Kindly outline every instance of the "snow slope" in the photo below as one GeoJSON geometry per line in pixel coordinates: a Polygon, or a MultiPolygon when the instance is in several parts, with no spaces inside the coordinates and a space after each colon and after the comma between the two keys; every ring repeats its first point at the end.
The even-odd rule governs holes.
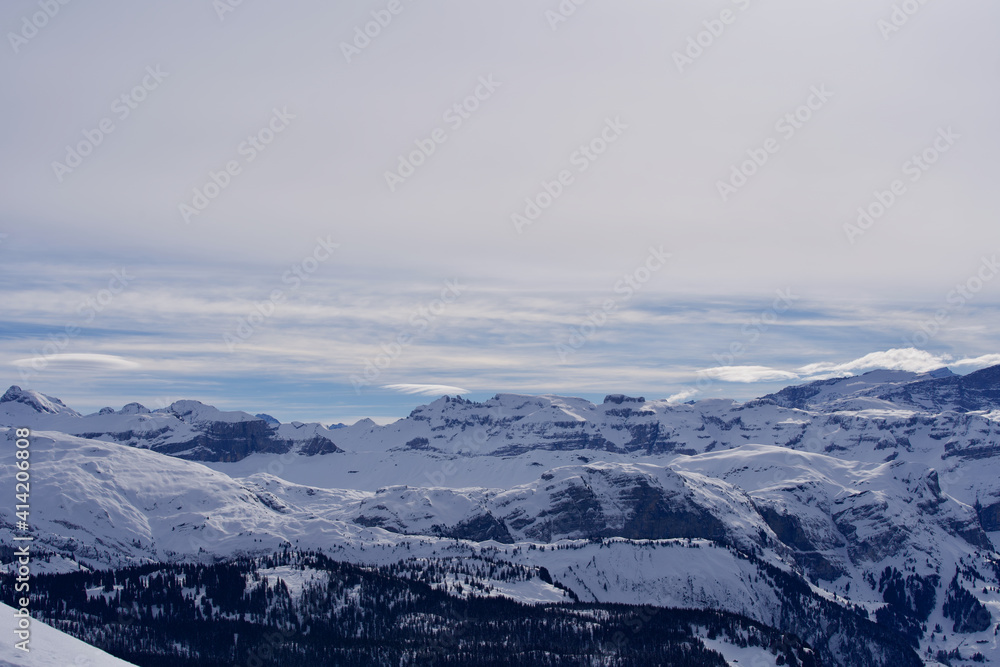
{"type": "Polygon", "coordinates": [[[31,637],[27,653],[13,647],[15,626],[14,609],[0,602],[0,635],[3,639],[0,649],[0,667],[134,667],[132,664],[119,659],[62,632],[40,621],[32,619],[30,627],[31,637]]]}

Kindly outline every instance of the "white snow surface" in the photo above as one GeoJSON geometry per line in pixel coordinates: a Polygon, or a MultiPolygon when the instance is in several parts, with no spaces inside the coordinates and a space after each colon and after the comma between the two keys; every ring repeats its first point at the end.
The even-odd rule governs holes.
{"type": "Polygon", "coordinates": [[[741,647],[724,641],[720,639],[711,640],[706,638],[700,638],[706,647],[721,654],[729,667],[773,667],[777,664],[775,656],[765,649],[751,646],[741,647]]]}
{"type": "Polygon", "coordinates": [[[13,608],[0,602],[0,667],[136,667],[131,663],[126,662],[35,619],[30,620],[30,640],[28,645],[29,651],[24,652],[14,647],[16,622],[13,608]]]}

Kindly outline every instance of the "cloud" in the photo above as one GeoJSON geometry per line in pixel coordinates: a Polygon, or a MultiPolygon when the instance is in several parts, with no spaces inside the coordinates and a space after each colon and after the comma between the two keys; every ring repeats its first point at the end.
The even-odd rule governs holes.
{"type": "Polygon", "coordinates": [[[688,389],[667,397],[666,401],[671,404],[674,404],[683,402],[698,394],[700,392],[695,389],[688,389]]]}
{"type": "Polygon", "coordinates": [[[446,385],[434,384],[392,384],[388,385],[384,385],[383,388],[395,390],[403,393],[430,396],[437,396],[451,394],[456,395],[469,393],[468,390],[458,387],[446,385]]]}
{"type": "Polygon", "coordinates": [[[15,366],[39,370],[54,365],[61,368],[84,369],[129,370],[139,368],[141,364],[117,355],[86,353],[66,353],[19,359],[12,362],[15,366]]]}
{"type": "MultiPolygon", "coordinates": [[[[954,360],[948,355],[938,355],[914,348],[894,348],[888,350],[873,352],[850,361],[841,363],[819,362],[799,367],[796,372],[786,371],[765,366],[723,366],[697,371],[703,375],[722,382],[745,383],[802,379],[808,381],[857,374],[878,369],[910,371],[916,373],[924,373],[947,366],[962,373],[1000,364],[1000,354],[988,354],[977,357],[954,360]]],[[[698,391],[688,390],[670,397],[669,402],[681,402],[698,391]]]]}
{"type": "Polygon", "coordinates": [[[947,363],[950,368],[963,372],[969,372],[995,365],[1000,364],[1000,354],[988,354],[973,358],[967,358],[947,363]]]}
{"type": "Polygon", "coordinates": [[[797,369],[800,374],[812,380],[818,379],[817,375],[828,377],[860,373],[877,369],[901,370],[919,373],[927,372],[944,367],[948,367],[960,373],[965,373],[995,365],[1000,364],[1000,354],[993,353],[971,358],[954,359],[949,355],[936,355],[926,351],[913,348],[895,348],[889,350],[874,352],[845,363],[820,362],[806,365],[797,369]]]}
{"type": "Polygon", "coordinates": [[[698,372],[719,381],[745,383],[768,381],[791,380],[800,377],[794,373],[764,366],[722,366],[713,368],[701,370],[698,372]]]}
{"type": "Polygon", "coordinates": [[[883,351],[873,352],[848,362],[840,363],[819,362],[800,367],[797,371],[802,375],[858,373],[876,369],[901,370],[919,373],[927,372],[949,365],[947,357],[937,356],[926,351],[913,348],[896,348],[883,351]]]}

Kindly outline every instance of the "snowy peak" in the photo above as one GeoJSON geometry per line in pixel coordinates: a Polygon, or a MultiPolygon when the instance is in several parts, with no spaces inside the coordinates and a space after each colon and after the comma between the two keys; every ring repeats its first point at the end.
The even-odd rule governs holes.
{"type": "Polygon", "coordinates": [[[172,414],[182,421],[191,424],[200,424],[208,422],[217,422],[232,423],[250,421],[265,421],[260,418],[241,411],[223,411],[195,400],[180,400],[173,403],[162,411],[172,414]]]}
{"type": "Polygon", "coordinates": [[[834,378],[786,388],[763,397],[759,401],[771,401],[783,407],[805,410],[855,410],[897,408],[915,409],[922,412],[939,413],[948,411],[959,412],[1000,410],[1000,365],[960,376],[945,368],[919,374],[906,371],[876,370],[857,376],[834,378]]]}
{"type": "Polygon", "coordinates": [[[514,456],[537,451],[596,451],[619,454],[641,453],[649,456],[705,452],[756,443],[817,451],[850,450],[851,456],[881,460],[919,446],[934,456],[1000,455],[1000,447],[986,451],[1000,434],[1000,419],[974,412],[1000,410],[1000,368],[958,377],[945,368],[932,373],[880,370],[857,376],[830,379],[788,388],[774,394],[740,404],[728,399],[709,399],[682,405],[613,393],[598,405],[581,398],[546,395],[499,394],[483,402],[446,397],[414,409],[408,417],[383,427],[364,421],[337,432],[338,445],[353,452],[425,451],[433,455],[485,456],[514,456]],[[954,420],[968,411],[974,413],[959,424],[954,420]],[[957,435],[945,442],[945,430],[957,435]]]}
{"type": "Polygon", "coordinates": [[[870,400],[870,404],[858,405],[858,401],[869,397],[873,393],[881,393],[901,385],[911,384],[920,380],[921,375],[913,372],[896,370],[875,370],[864,374],[820,380],[803,385],[791,386],[761,398],[771,400],[783,407],[807,410],[812,409],[831,409],[844,408],[848,402],[853,402],[853,407],[860,409],[885,406],[876,405],[877,401],[870,400]]]}
{"type": "Polygon", "coordinates": [[[0,426],[27,426],[35,430],[52,431],[152,450],[179,458],[203,461],[238,461],[254,453],[299,454],[307,456],[341,451],[330,437],[330,432],[320,424],[288,424],[272,423],[241,411],[222,411],[195,400],[180,400],[163,409],[151,411],[139,403],[129,403],[120,410],[105,408],[96,413],[84,416],[69,408],[58,399],[14,386],[7,391],[0,406],[0,426]]]}
{"type": "Polygon", "coordinates": [[[13,384],[0,399],[0,404],[13,403],[25,405],[35,412],[46,414],[62,414],[76,416],[81,415],[65,405],[61,400],[30,390],[25,390],[13,384]]]}
{"type": "Polygon", "coordinates": [[[981,411],[991,411],[1000,409],[1000,366],[993,366],[962,376],[953,374],[926,378],[908,385],[891,389],[880,394],[880,398],[900,404],[905,404],[931,411],[941,411],[948,410],[956,412],[981,411]]]}

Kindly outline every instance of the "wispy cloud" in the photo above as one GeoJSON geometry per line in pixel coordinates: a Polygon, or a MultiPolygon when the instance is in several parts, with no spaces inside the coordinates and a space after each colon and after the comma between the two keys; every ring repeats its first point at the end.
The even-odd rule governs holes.
{"type": "Polygon", "coordinates": [[[831,376],[859,373],[877,369],[899,370],[922,373],[946,367],[962,372],[968,372],[1000,363],[1000,354],[988,354],[973,358],[962,358],[956,359],[947,354],[939,355],[915,348],[895,348],[888,350],[873,352],[851,361],[840,363],[820,362],[806,365],[797,369],[799,374],[805,377],[820,375],[831,376]]]}
{"type": "Polygon", "coordinates": [[[769,381],[794,380],[800,377],[794,373],[764,366],[722,366],[708,369],[704,369],[699,372],[713,379],[720,380],[725,382],[750,383],[769,381]]]}
{"type": "Polygon", "coordinates": [[[411,394],[429,396],[437,396],[451,394],[466,394],[470,392],[462,388],[453,386],[436,384],[390,384],[383,387],[407,394],[411,394]]]}
{"type": "Polygon", "coordinates": [[[131,370],[140,368],[141,364],[121,356],[104,354],[88,353],[64,353],[13,360],[13,365],[22,368],[42,369],[52,366],[62,369],[73,369],[86,370],[93,369],[116,370],[131,370]]]}
{"type": "Polygon", "coordinates": [[[569,363],[561,364],[553,342],[591,308],[601,305],[588,290],[562,290],[546,286],[523,290],[499,289],[498,284],[477,283],[438,318],[421,327],[379,382],[359,397],[350,388],[350,375],[362,369],[361,360],[376,356],[421,318],[419,307],[440,292],[440,282],[414,283],[387,277],[364,284],[353,278],[313,274],[312,281],[281,302],[247,342],[230,354],[221,338],[272,287],[270,278],[217,280],[202,287],[169,266],[150,264],[139,279],[60,347],[61,355],[46,355],[50,340],[62,339],[69,325],[79,324],[78,306],[108,281],[98,270],[68,292],[60,288],[65,275],[58,266],[32,274],[37,284],[26,287],[10,281],[5,287],[11,308],[0,328],[0,369],[6,367],[10,381],[73,401],[81,411],[101,408],[110,399],[127,402],[152,394],[194,398],[227,408],[271,412],[283,419],[345,420],[345,415],[400,416],[409,412],[421,396],[457,395],[484,397],[500,392],[572,395],[598,400],[608,393],[626,393],[683,402],[692,398],[722,397],[746,400],[793,383],[884,367],[920,371],[947,365],[962,373],[996,362],[991,332],[1000,326],[1000,308],[979,305],[958,311],[931,351],[897,350],[892,345],[913,328],[913,321],[924,316],[892,303],[881,304],[803,301],[752,340],[740,329],[771,302],[773,295],[693,299],[645,292],[612,317],[569,363]],[[710,368],[736,340],[746,345],[738,361],[710,368]],[[434,383],[413,383],[413,378],[434,378],[434,383]],[[956,354],[952,345],[977,354],[956,354]],[[31,370],[41,360],[48,361],[43,370],[31,370]]]}
{"type": "Polygon", "coordinates": [[[672,395],[666,398],[666,402],[674,404],[686,401],[692,398],[698,394],[698,390],[690,389],[672,395]]]}
{"type": "MultiPolygon", "coordinates": [[[[763,366],[721,366],[700,370],[699,373],[714,380],[733,383],[748,383],[797,380],[807,381],[858,374],[877,369],[896,370],[923,373],[945,367],[949,367],[959,372],[968,372],[1000,363],[1000,354],[988,354],[973,358],[954,359],[948,355],[936,355],[924,350],[913,348],[895,348],[887,350],[872,352],[847,362],[817,362],[798,367],[794,372],[763,366]]],[[[684,400],[697,393],[697,390],[688,390],[667,399],[677,401],[684,400]]]]}
{"type": "Polygon", "coordinates": [[[945,358],[926,351],[913,348],[896,348],[888,350],[873,352],[856,359],[843,363],[820,362],[805,365],[799,368],[798,372],[803,375],[856,373],[877,369],[900,370],[922,373],[937,369],[947,365],[945,358]]]}
{"type": "Polygon", "coordinates": [[[1000,364],[1000,354],[988,354],[977,357],[961,359],[956,361],[949,362],[948,366],[954,370],[958,370],[961,372],[970,372],[995,365],[1000,364]]]}

